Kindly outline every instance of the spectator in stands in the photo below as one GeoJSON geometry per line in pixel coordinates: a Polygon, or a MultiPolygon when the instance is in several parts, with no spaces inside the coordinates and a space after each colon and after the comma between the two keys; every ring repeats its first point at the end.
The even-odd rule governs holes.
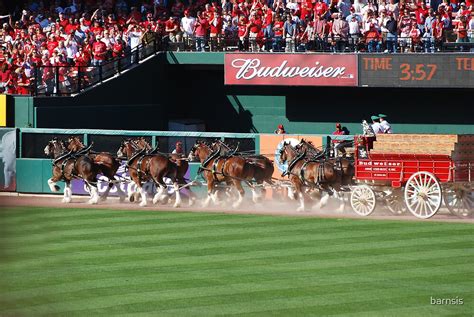
{"type": "Polygon", "coordinates": [[[435,13],[433,9],[429,9],[428,14],[428,16],[426,17],[423,29],[424,33],[422,37],[422,40],[424,45],[424,49],[425,53],[431,52],[434,53],[435,51],[435,43],[433,31],[433,25],[436,20],[436,18],[435,13]]]}
{"type": "Polygon", "coordinates": [[[343,16],[339,13],[335,13],[333,25],[332,23],[332,35],[334,43],[333,48],[333,52],[344,52],[346,47],[348,38],[349,30],[349,26],[346,20],[341,17],[343,16]]]}
{"type": "MultiPolygon", "coordinates": [[[[417,4],[413,1],[383,0],[358,0],[350,7],[350,0],[276,0],[272,1],[256,0],[225,0],[221,1],[199,0],[184,3],[180,0],[131,1],[127,0],[81,1],[63,0],[40,2],[35,0],[22,8],[21,4],[27,1],[17,1],[17,10],[0,16],[0,45],[5,51],[0,58],[1,79],[8,77],[8,91],[16,91],[19,87],[17,81],[26,78],[33,82],[31,75],[39,73],[38,86],[49,87],[49,71],[34,72],[34,67],[42,66],[42,59],[45,54],[50,65],[83,67],[84,71],[91,65],[101,65],[130,51],[142,44],[152,43],[155,38],[162,40],[165,36],[179,44],[169,47],[173,49],[182,47],[181,32],[188,47],[196,40],[195,50],[202,51],[210,44],[211,51],[220,48],[221,35],[225,37],[225,44],[237,46],[237,33],[241,40],[240,50],[248,50],[249,39],[251,51],[258,52],[263,44],[266,51],[281,52],[283,40],[287,41],[286,51],[294,52],[296,46],[301,50],[327,50],[330,41],[334,52],[344,52],[349,38],[350,51],[357,51],[358,33],[366,35],[372,23],[379,34],[379,39],[366,48],[373,52],[378,51],[378,44],[386,44],[386,52],[396,52],[398,42],[404,51],[415,51],[417,40],[422,39],[425,52],[440,51],[443,42],[455,40],[460,43],[474,42],[474,18],[472,1],[444,0],[431,0],[429,8],[424,0],[417,4]],[[15,71],[18,67],[23,67],[20,77],[15,71]],[[197,18],[192,17],[192,12],[198,12],[197,18]],[[45,73],[48,84],[42,80],[45,73]],[[119,39],[124,41],[116,46],[119,39]],[[9,67],[2,67],[7,62],[9,67]],[[207,42],[210,35],[211,43],[207,42]]],[[[133,53],[132,61],[139,56],[133,53]]]]}
{"type": "Polygon", "coordinates": [[[436,50],[439,51],[443,41],[445,37],[445,23],[443,22],[441,14],[437,14],[436,19],[433,23],[432,28],[433,35],[434,41],[434,45],[436,50]]]}
{"type": "Polygon", "coordinates": [[[359,39],[361,32],[360,27],[360,23],[357,19],[356,15],[350,15],[351,20],[349,22],[348,20],[349,30],[349,38],[348,36],[349,43],[349,47],[350,45],[352,51],[357,52],[358,52],[358,45],[359,39]]]}
{"type": "Polygon", "coordinates": [[[171,16],[168,21],[166,21],[165,25],[165,29],[166,35],[171,43],[174,43],[181,42],[181,35],[179,23],[176,18],[177,17],[171,16]]]}
{"type": "Polygon", "coordinates": [[[217,50],[217,48],[220,48],[221,41],[222,37],[223,25],[223,19],[220,14],[220,12],[216,10],[213,15],[212,19],[210,21],[210,50],[213,51],[217,50]]]}
{"type": "Polygon", "coordinates": [[[281,124],[279,124],[277,128],[274,132],[276,134],[286,134],[286,132],[283,125],[281,124]]]}
{"type": "Polygon", "coordinates": [[[365,35],[365,39],[367,44],[367,48],[369,53],[373,53],[374,51],[379,52],[381,51],[381,37],[379,31],[376,29],[374,24],[372,23],[369,28],[365,35]]]}
{"type": "Polygon", "coordinates": [[[398,28],[398,24],[394,16],[394,12],[388,12],[388,19],[385,24],[385,28],[387,29],[387,35],[386,39],[387,45],[387,51],[392,53],[396,53],[397,51],[397,46],[398,28]]]}
{"type": "Polygon", "coordinates": [[[190,47],[194,40],[194,31],[195,27],[196,19],[190,15],[190,11],[188,9],[184,11],[184,16],[181,20],[180,25],[181,30],[186,47],[190,47]]]}
{"type": "Polygon", "coordinates": [[[285,39],[285,52],[295,52],[295,48],[296,34],[298,30],[297,28],[297,24],[292,20],[292,16],[288,14],[287,19],[284,24],[283,29],[283,36],[285,39]]]}
{"type": "Polygon", "coordinates": [[[283,35],[284,23],[281,19],[279,15],[275,15],[275,21],[273,25],[273,32],[274,36],[272,46],[272,51],[275,52],[280,52],[281,50],[281,46],[283,35]]]}
{"type": "Polygon", "coordinates": [[[204,52],[205,50],[206,41],[207,37],[207,32],[209,28],[209,22],[204,12],[199,12],[198,11],[196,23],[195,21],[194,33],[196,41],[196,50],[199,51],[204,52]]]}
{"type": "MultiPolygon", "coordinates": [[[[468,28],[467,32],[469,40],[470,43],[474,43],[474,9],[470,14],[470,19],[468,24],[468,28]]],[[[472,49],[471,47],[471,52],[474,52],[474,46],[472,49]]]]}
{"type": "Polygon", "coordinates": [[[315,15],[314,18],[313,25],[314,23],[315,41],[315,46],[316,50],[323,51],[325,51],[327,47],[328,35],[329,30],[330,28],[327,23],[325,19],[321,19],[319,15],[315,15]]]}
{"type": "Polygon", "coordinates": [[[379,117],[380,125],[380,129],[382,133],[390,134],[393,133],[391,126],[385,119],[387,116],[383,114],[379,114],[378,117],[379,117]]]}
{"type": "MultiPolygon", "coordinates": [[[[457,35],[456,43],[465,43],[469,42],[469,40],[467,34],[468,27],[467,23],[466,18],[464,15],[460,16],[460,17],[456,27],[454,31],[457,35]]],[[[461,51],[463,51],[465,47],[461,46],[461,51]]]]}
{"type": "Polygon", "coordinates": [[[416,52],[420,42],[421,42],[421,33],[419,29],[418,28],[417,22],[414,20],[412,22],[412,26],[409,33],[409,37],[410,37],[408,42],[410,45],[410,52],[416,52]]]}

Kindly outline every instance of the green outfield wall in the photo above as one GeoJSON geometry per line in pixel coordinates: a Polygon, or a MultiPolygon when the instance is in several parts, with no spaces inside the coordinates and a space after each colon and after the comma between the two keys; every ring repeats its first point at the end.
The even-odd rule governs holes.
{"type": "Polygon", "coordinates": [[[394,131],[400,133],[474,133],[474,112],[473,101],[474,89],[418,88],[301,87],[243,86],[224,86],[224,53],[178,53],[170,52],[155,56],[120,76],[110,80],[75,97],[59,97],[15,98],[16,111],[15,125],[22,127],[32,125],[39,128],[70,128],[145,130],[167,130],[169,121],[186,119],[199,120],[205,123],[207,132],[272,133],[278,124],[284,124],[287,131],[293,133],[325,134],[334,131],[334,122],[340,122],[355,134],[360,133],[360,122],[374,114],[385,113],[392,124],[394,131]]]}

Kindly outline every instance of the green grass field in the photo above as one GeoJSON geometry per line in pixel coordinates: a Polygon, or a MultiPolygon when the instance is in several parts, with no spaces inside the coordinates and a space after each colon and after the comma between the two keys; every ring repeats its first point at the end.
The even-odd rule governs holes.
{"type": "Polygon", "coordinates": [[[0,315],[15,316],[57,315],[78,316],[130,315],[202,316],[223,315],[280,316],[325,315],[378,316],[435,316],[442,315],[473,316],[474,309],[474,226],[470,224],[431,222],[304,218],[294,217],[143,211],[116,211],[100,209],[22,208],[0,209],[0,315]],[[464,305],[430,305],[431,298],[461,298],[464,305]]]}

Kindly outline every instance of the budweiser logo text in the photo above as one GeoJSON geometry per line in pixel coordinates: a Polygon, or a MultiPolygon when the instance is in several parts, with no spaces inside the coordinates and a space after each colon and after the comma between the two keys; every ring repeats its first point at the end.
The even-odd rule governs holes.
{"type": "MultiPolygon", "coordinates": [[[[233,59],[231,65],[239,70],[236,75],[236,79],[244,79],[249,80],[258,77],[277,77],[292,78],[296,77],[307,78],[341,78],[345,74],[346,67],[326,67],[318,61],[315,62],[315,66],[311,67],[287,66],[288,62],[287,60],[283,60],[279,66],[272,67],[266,66],[261,66],[261,61],[257,58],[252,59],[233,59]]],[[[352,74],[346,77],[352,78],[352,74]]]]}

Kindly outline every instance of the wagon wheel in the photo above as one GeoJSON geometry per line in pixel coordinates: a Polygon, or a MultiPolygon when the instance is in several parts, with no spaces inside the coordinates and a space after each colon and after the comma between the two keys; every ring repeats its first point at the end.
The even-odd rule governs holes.
{"type": "Polygon", "coordinates": [[[443,188],[443,197],[445,205],[452,214],[462,218],[470,216],[474,211],[474,193],[472,189],[469,185],[455,184],[455,185],[443,188]]]}
{"type": "Polygon", "coordinates": [[[427,219],[435,215],[441,205],[442,199],[442,193],[440,183],[433,174],[428,172],[417,172],[410,177],[407,182],[404,193],[405,202],[410,212],[415,216],[422,219],[427,219]]]}
{"type": "Polygon", "coordinates": [[[386,206],[392,213],[396,215],[400,215],[406,213],[407,209],[405,202],[403,201],[402,194],[399,190],[389,195],[385,198],[386,206]]]}
{"type": "Polygon", "coordinates": [[[368,216],[374,211],[376,203],[376,199],[374,191],[370,187],[366,185],[360,185],[362,186],[357,186],[353,188],[350,199],[351,205],[354,211],[358,214],[362,216],[368,216]]]}

